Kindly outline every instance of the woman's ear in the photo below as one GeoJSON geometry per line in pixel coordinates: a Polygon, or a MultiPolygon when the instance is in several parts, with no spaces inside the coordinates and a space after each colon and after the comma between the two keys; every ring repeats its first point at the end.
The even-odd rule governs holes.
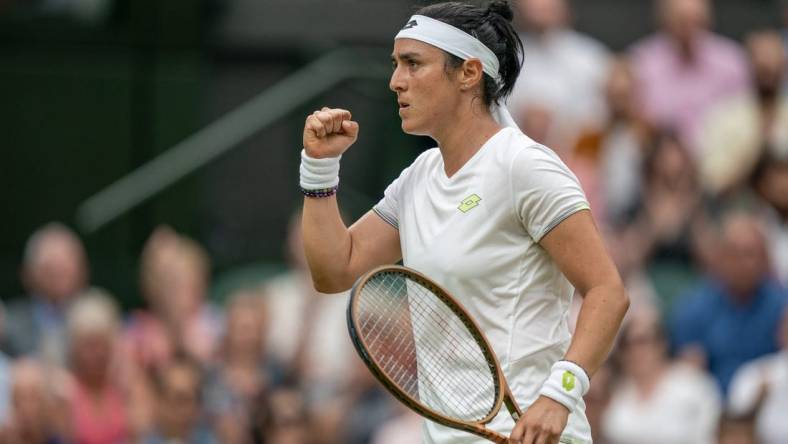
{"type": "Polygon", "coordinates": [[[484,75],[483,66],[479,59],[471,58],[463,62],[458,77],[460,84],[460,89],[463,91],[471,90],[481,83],[484,75]]]}

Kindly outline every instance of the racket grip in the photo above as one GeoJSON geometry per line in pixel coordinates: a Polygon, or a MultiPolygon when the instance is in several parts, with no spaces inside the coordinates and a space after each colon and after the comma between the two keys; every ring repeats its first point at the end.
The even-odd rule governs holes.
{"type": "Polygon", "coordinates": [[[485,437],[489,440],[498,444],[509,444],[509,438],[505,436],[501,435],[497,433],[494,433],[493,436],[485,437]]]}

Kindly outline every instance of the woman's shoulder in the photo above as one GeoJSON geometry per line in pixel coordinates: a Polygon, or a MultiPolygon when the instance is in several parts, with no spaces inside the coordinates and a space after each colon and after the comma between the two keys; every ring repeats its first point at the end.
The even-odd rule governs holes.
{"type": "Polygon", "coordinates": [[[511,129],[504,140],[504,149],[498,150],[504,160],[518,170],[530,170],[538,168],[542,165],[549,164],[560,166],[564,166],[563,162],[557,154],[550,148],[542,144],[535,141],[521,132],[511,129]]]}

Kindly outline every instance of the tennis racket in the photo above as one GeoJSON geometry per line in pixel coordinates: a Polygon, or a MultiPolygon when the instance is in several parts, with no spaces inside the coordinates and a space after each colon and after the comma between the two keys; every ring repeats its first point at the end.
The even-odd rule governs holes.
{"type": "Polygon", "coordinates": [[[522,414],[507,384],[497,358],[482,331],[463,307],[445,290],[422,274],[402,266],[383,266],[370,271],[359,278],[352,289],[347,314],[349,333],[357,351],[368,368],[386,389],[407,406],[425,418],[446,426],[466,431],[497,443],[508,444],[508,438],[484,426],[497,415],[503,403],[516,421],[522,414]]]}

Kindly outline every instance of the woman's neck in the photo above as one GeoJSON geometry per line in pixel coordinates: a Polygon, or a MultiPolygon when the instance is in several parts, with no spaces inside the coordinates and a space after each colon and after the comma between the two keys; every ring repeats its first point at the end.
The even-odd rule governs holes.
{"type": "Polygon", "coordinates": [[[468,111],[464,113],[460,113],[452,118],[451,123],[431,136],[437,141],[443,159],[445,172],[448,177],[453,176],[486,142],[502,128],[493,118],[489,112],[482,111],[476,107],[459,107],[468,111]]]}

